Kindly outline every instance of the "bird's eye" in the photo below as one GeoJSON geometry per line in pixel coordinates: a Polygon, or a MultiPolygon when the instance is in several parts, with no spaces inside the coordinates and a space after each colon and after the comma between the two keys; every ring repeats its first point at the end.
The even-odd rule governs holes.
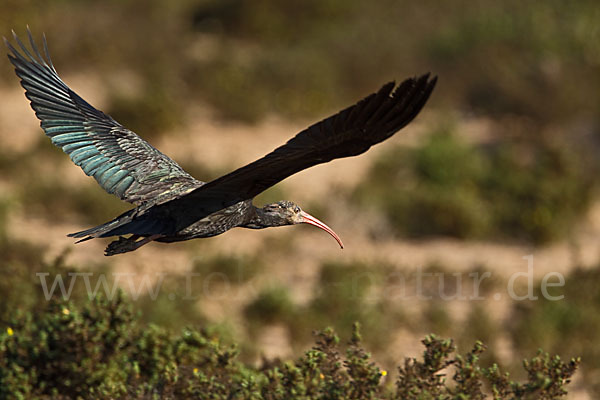
{"type": "Polygon", "coordinates": [[[299,213],[300,211],[300,207],[296,206],[295,205],[294,212],[299,213]]]}

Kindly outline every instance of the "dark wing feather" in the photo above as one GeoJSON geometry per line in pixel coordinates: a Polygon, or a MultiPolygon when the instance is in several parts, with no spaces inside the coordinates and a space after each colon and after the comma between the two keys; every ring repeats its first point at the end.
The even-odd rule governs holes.
{"type": "Polygon", "coordinates": [[[175,197],[198,187],[202,184],[184,171],[179,165],[131,131],[125,128],[109,116],[96,109],[71,90],[59,77],[51,61],[45,38],[43,42],[44,46],[45,58],[41,55],[28,29],[31,51],[23,44],[13,31],[14,37],[22,52],[17,51],[5,38],[5,42],[12,54],[8,56],[14,67],[34,111],[41,123],[42,128],[56,146],[61,147],[76,165],[80,166],[87,175],[92,176],[109,193],[114,194],[121,199],[136,204],[161,201],[175,197]]]}
{"type": "Polygon", "coordinates": [[[125,224],[105,235],[133,233],[138,234],[173,234],[212,213],[236,203],[253,197],[289,176],[304,169],[339,158],[355,156],[367,151],[371,146],[387,139],[414,119],[426,103],[436,83],[437,78],[429,79],[429,74],[416,78],[407,79],[396,87],[393,82],[386,84],[377,92],[360,101],[356,104],[305,129],[285,144],[262,158],[204,185],[181,197],[152,208],[135,216],[130,224],[125,224]],[[155,224],[156,220],[162,221],[159,227],[155,224]]]}

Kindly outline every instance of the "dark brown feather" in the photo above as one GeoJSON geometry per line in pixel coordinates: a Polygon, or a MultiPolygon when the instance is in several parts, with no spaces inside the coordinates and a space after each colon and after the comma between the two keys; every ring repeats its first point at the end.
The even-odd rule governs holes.
{"type": "MultiPolygon", "coordinates": [[[[217,179],[183,196],[152,208],[147,215],[139,215],[136,219],[146,217],[163,219],[165,233],[176,232],[214,212],[241,201],[250,199],[289,176],[307,168],[339,158],[355,156],[367,151],[371,146],[387,139],[414,119],[428,99],[436,83],[436,77],[430,80],[428,74],[420,77],[407,79],[394,89],[394,83],[388,83],[377,92],[369,96],[350,107],[311,126],[298,134],[282,146],[262,158],[217,179]]],[[[149,232],[131,232],[130,233],[146,234],[149,232]]]]}

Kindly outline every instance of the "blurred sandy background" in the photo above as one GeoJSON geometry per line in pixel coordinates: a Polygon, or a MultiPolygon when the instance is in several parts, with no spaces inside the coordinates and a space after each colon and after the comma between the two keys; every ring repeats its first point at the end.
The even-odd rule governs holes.
{"type": "MultiPolygon", "coordinates": [[[[27,23],[38,41],[45,31],[54,63],[63,80],[82,97],[143,137],[201,180],[209,180],[262,156],[313,122],[357,101],[389,80],[399,80],[429,71],[439,76],[438,88],[416,121],[398,135],[359,157],[337,161],[299,173],[261,195],[256,204],[283,199],[293,200],[336,230],[347,246],[342,252],[326,233],[306,226],[255,231],[236,229],[218,237],[170,245],[151,244],[133,253],[104,259],[105,239],[75,245],[65,234],[102,223],[128,207],[101,190],[44,137],[7,59],[0,63],[0,225],[5,271],[25,271],[12,279],[36,280],[34,272],[59,262],[87,272],[132,272],[138,277],[167,274],[169,286],[154,300],[143,297],[139,303],[147,321],[175,328],[187,325],[210,326],[240,344],[244,359],[290,357],[305,349],[312,330],[331,325],[347,336],[354,319],[363,322],[367,344],[381,364],[390,366],[421,351],[419,339],[430,332],[455,338],[464,351],[478,338],[489,344],[488,362],[497,362],[516,373],[522,358],[532,356],[539,347],[566,357],[583,356],[583,366],[571,387],[571,398],[595,398],[600,390],[599,308],[600,205],[597,188],[600,88],[600,5],[592,0],[532,2],[507,1],[403,2],[229,0],[225,1],[63,1],[58,2],[8,1],[1,7],[0,32],[9,39],[13,28],[24,38],[27,23]],[[514,273],[527,271],[526,255],[534,256],[535,301],[511,299],[505,287],[514,273]],[[564,275],[565,285],[551,290],[563,300],[547,301],[540,293],[540,281],[550,271],[564,275]],[[199,274],[196,301],[182,299],[184,277],[191,272],[199,274]],[[418,272],[438,273],[425,282],[429,300],[413,297],[418,272]],[[472,274],[491,274],[481,287],[482,300],[472,300],[472,274]]],[[[4,316],[9,304],[26,307],[16,289],[8,293],[4,316]]],[[[526,279],[518,279],[518,293],[526,293],[526,279]]]]}

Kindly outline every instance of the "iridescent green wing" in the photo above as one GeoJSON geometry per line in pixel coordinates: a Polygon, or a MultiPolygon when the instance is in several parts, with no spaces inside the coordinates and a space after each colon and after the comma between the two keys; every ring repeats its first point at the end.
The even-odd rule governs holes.
{"type": "Polygon", "coordinates": [[[41,123],[42,128],[56,146],[60,147],[88,176],[92,176],[107,192],[115,195],[121,199],[136,204],[151,202],[164,201],[198,187],[202,184],[187,173],[175,162],[109,116],[90,105],[67,86],[58,75],[51,61],[45,39],[43,40],[45,57],[42,56],[28,30],[31,52],[12,32],[21,52],[4,39],[11,53],[8,57],[13,65],[34,111],[41,123]]]}

